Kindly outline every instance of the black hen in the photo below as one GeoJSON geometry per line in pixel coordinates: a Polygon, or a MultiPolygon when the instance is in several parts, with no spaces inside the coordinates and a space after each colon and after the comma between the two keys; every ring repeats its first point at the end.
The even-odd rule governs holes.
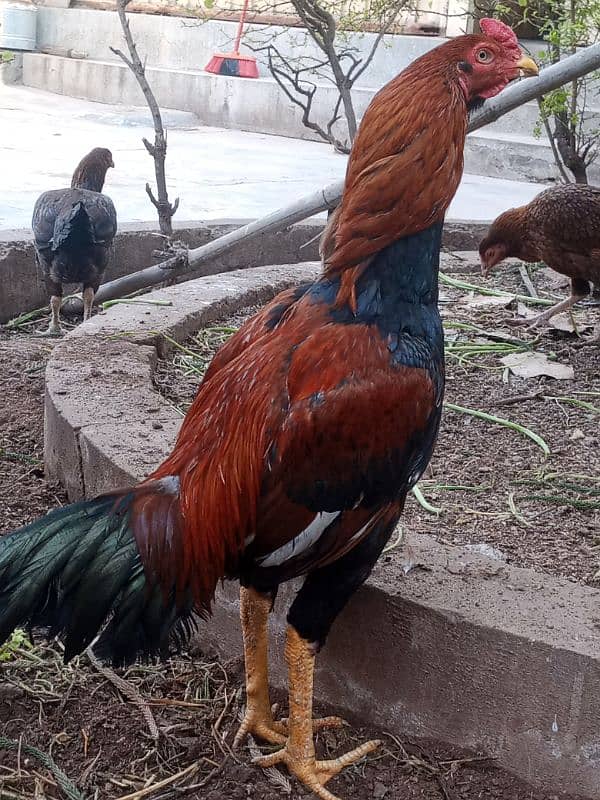
{"type": "Polygon", "coordinates": [[[73,175],[71,187],[45,192],[38,198],[33,211],[32,226],[35,240],[36,260],[42,272],[50,299],[51,317],[48,335],[62,335],[59,314],[64,283],[83,283],[84,320],[91,316],[92,304],[108,262],[111,245],[117,229],[116,211],[110,197],[101,194],[108,168],[114,166],[111,151],[105,148],[95,148],[80,161],[73,175]]]}

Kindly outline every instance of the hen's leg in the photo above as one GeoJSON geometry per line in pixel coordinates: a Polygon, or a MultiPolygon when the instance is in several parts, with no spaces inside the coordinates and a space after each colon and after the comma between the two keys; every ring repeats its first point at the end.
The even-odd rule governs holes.
{"type": "Polygon", "coordinates": [[[586,297],[589,293],[590,289],[590,285],[587,281],[579,279],[571,279],[571,293],[569,297],[552,306],[532,320],[525,320],[524,322],[529,324],[530,329],[544,324],[557,314],[569,309],[575,304],[586,297]]]}
{"type": "Polygon", "coordinates": [[[48,335],[57,336],[63,336],[63,330],[60,323],[60,309],[62,301],[62,296],[52,295],[50,301],[51,317],[49,326],[47,331],[48,335]]]}
{"type": "Polygon", "coordinates": [[[240,587],[240,613],[244,646],[246,685],[246,709],[244,718],[234,740],[234,747],[238,745],[248,733],[272,743],[281,743],[285,741],[285,728],[283,724],[274,722],[269,697],[268,672],[268,616],[272,606],[273,598],[271,594],[262,594],[252,588],[240,587]]]}
{"type": "Polygon", "coordinates": [[[50,306],[51,316],[49,326],[45,334],[48,336],[63,336],[63,331],[60,322],[60,309],[62,301],[63,291],[62,283],[47,274],[45,277],[46,290],[50,296],[50,306]]]}
{"type": "Polygon", "coordinates": [[[571,308],[576,303],[586,295],[580,296],[570,295],[568,298],[556,304],[534,318],[522,321],[531,328],[539,327],[544,325],[555,315],[571,308]]]}
{"type": "Polygon", "coordinates": [[[364,757],[380,744],[378,740],[370,741],[336,759],[324,761],[316,760],[313,736],[312,706],[314,662],[316,653],[325,641],[333,622],[352,595],[367,578],[394,528],[401,512],[401,504],[392,505],[368,537],[339,560],[310,574],[291,607],[288,616],[286,651],[289,679],[289,735],[285,747],[273,754],[256,759],[256,763],[266,768],[282,761],[297,778],[323,800],[336,800],[335,796],[325,788],[325,783],[347,766],[364,757]]]}
{"type": "MultiPolygon", "coordinates": [[[[48,274],[51,267],[47,265],[44,265],[46,269],[44,276],[44,281],[47,293],[50,297],[50,309],[51,315],[49,325],[47,332],[40,334],[44,336],[63,336],[63,331],[60,322],[60,309],[62,301],[63,289],[62,284],[48,274]]],[[[38,257],[36,253],[38,264],[42,266],[39,255],[38,257]]]]}
{"type": "Polygon", "coordinates": [[[94,288],[90,286],[85,286],[83,290],[82,296],[84,309],[83,318],[84,321],[88,320],[92,315],[92,309],[94,300],[95,292],[94,288]]]}

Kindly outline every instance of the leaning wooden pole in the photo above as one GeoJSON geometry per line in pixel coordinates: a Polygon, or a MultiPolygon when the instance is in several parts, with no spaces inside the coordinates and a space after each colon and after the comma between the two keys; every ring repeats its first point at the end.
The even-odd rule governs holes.
{"type": "MultiPolygon", "coordinates": [[[[193,269],[200,275],[212,274],[220,271],[214,260],[242,244],[266,234],[280,231],[327,209],[334,208],[341,200],[344,182],[338,181],[300,199],[294,203],[237,229],[202,246],[188,251],[184,251],[168,260],[102,285],[95,298],[98,303],[124,296],[159,283],[193,269]]],[[[519,106],[588,73],[600,68],[600,44],[596,44],[542,70],[538,78],[531,78],[508,87],[492,100],[486,101],[482,107],[472,115],[469,126],[471,132],[487,125],[519,106]]],[[[78,313],[77,299],[70,301],[68,312],[78,313]]]]}

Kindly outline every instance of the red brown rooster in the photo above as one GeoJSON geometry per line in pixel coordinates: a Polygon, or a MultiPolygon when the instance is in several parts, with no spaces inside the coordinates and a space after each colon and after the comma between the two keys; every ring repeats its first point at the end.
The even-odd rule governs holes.
{"type": "Polygon", "coordinates": [[[372,751],[379,743],[371,741],[332,761],[315,760],[313,729],[339,723],[338,719],[312,720],[313,662],[337,615],[369,574],[398,521],[407,494],[428,464],[439,426],[444,385],[443,332],[437,307],[439,250],[444,212],[460,179],[468,107],[478,98],[492,96],[523,69],[534,73],[535,64],[521,55],[511,30],[499,22],[483,20],[483,33],[451,40],[417,61],[380,93],[364,120],[349,163],[347,185],[322,277],[313,284],[284,292],[244,326],[215,356],[183,424],[173,453],[146,481],[134,488],[60,509],[0,541],[0,641],[25,620],[64,634],[67,660],[94,641],[97,654],[122,664],[140,653],[160,653],[188,633],[193,614],[209,614],[217,582],[224,577],[240,579],[248,707],[236,741],[250,733],[283,747],[257,761],[264,766],[281,762],[323,800],[335,800],[324,784],[342,769],[372,751]],[[289,723],[277,722],[272,716],[268,686],[267,619],[280,583],[300,575],[307,576],[289,611],[286,652],[289,674],[289,723]]]}
{"type": "MultiPolygon", "coordinates": [[[[527,205],[507,210],[494,221],[480,245],[479,249],[484,275],[488,273],[505,258],[514,257],[530,263],[541,261],[555,271],[571,278],[571,293],[569,297],[551,307],[532,320],[527,321],[531,327],[542,325],[558,313],[571,307],[590,293],[590,283],[600,287],[600,189],[586,185],[568,184],[554,187],[541,192],[527,205]]],[[[589,341],[600,341],[600,322],[592,337],[589,341]]]]}

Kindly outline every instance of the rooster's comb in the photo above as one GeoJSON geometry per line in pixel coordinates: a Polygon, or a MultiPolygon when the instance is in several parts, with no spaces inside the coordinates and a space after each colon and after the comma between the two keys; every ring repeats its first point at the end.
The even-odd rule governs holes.
{"type": "Polygon", "coordinates": [[[479,23],[482,32],[487,36],[495,40],[500,44],[507,48],[511,49],[519,47],[517,38],[513,30],[507,25],[499,20],[490,18],[482,18],[479,23]]]}

